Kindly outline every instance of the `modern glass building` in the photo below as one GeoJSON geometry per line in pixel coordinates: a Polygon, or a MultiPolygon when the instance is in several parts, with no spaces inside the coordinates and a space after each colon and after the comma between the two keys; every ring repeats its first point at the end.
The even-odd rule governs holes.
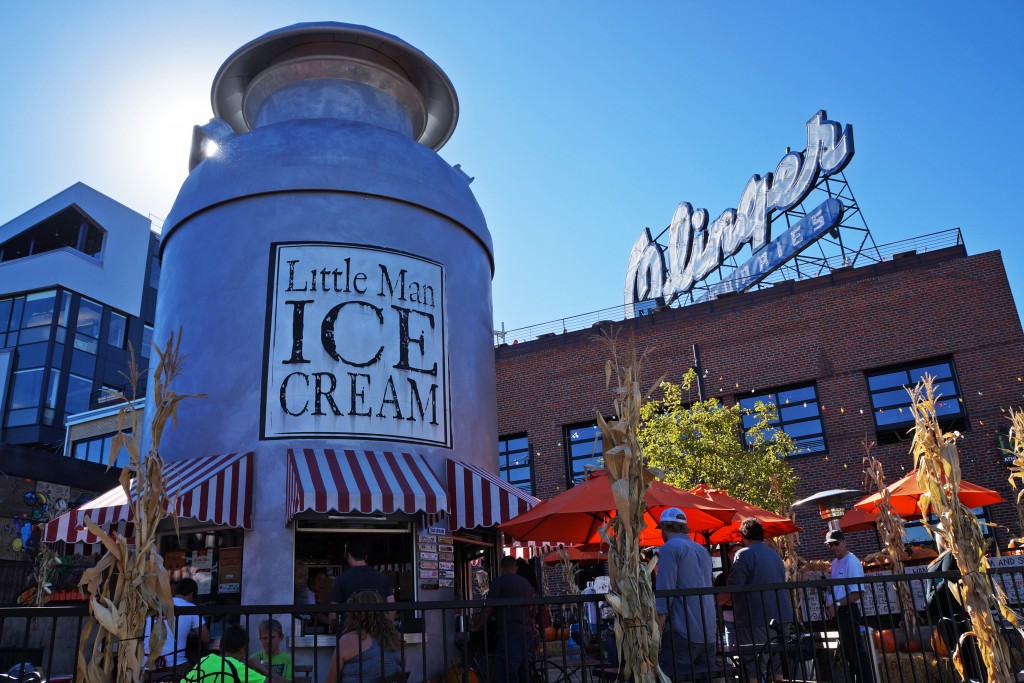
{"type": "MultiPolygon", "coordinates": [[[[41,471],[70,485],[82,483],[80,469],[62,461],[59,467],[46,466],[47,456],[79,458],[74,449],[64,454],[66,417],[113,403],[113,392],[127,391],[130,348],[134,350],[142,371],[148,366],[159,269],[156,251],[160,236],[152,229],[150,220],[80,182],[0,227],[0,443],[0,452],[7,475],[40,478],[41,471]],[[45,457],[27,457],[25,448],[45,457]]],[[[94,464],[97,472],[105,470],[87,447],[79,459],[94,464]]]]}

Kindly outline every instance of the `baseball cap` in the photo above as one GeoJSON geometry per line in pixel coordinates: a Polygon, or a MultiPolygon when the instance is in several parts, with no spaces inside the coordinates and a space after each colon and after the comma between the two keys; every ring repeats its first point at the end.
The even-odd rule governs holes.
{"type": "Polygon", "coordinates": [[[670,508],[666,508],[660,515],[659,524],[670,522],[687,524],[687,519],[686,515],[681,509],[674,507],[670,508]]]}
{"type": "Polygon", "coordinates": [[[843,532],[839,530],[831,530],[826,534],[825,539],[825,543],[828,544],[835,542],[841,542],[845,539],[843,532]]]}

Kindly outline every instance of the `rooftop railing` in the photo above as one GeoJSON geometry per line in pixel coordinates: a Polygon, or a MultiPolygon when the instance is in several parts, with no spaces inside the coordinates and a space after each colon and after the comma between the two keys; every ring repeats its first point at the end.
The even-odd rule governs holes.
{"type": "MultiPolygon", "coordinates": [[[[599,326],[604,323],[621,321],[633,315],[633,306],[622,304],[585,313],[518,328],[494,332],[494,344],[498,346],[504,343],[509,345],[599,326]]],[[[964,244],[960,228],[955,228],[884,244],[864,251],[865,257],[870,257],[872,262],[887,261],[918,253],[925,253],[964,244]]],[[[832,270],[849,265],[842,256],[836,255],[822,260],[823,266],[814,272],[808,271],[805,277],[814,277],[832,270]]],[[[767,278],[763,284],[768,285],[792,278],[792,272],[780,270],[767,278]]],[[[680,303],[673,306],[690,305],[680,303]]]]}

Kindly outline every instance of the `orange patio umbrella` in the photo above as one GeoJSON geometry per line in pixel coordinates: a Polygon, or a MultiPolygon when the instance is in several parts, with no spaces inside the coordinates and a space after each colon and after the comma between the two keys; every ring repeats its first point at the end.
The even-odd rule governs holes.
{"type": "Polygon", "coordinates": [[[765,538],[771,538],[801,530],[791,519],[776,514],[728,495],[726,491],[709,486],[705,484],[701,484],[689,490],[694,494],[724,507],[735,508],[735,514],[728,523],[716,529],[704,531],[705,542],[715,545],[740,541],[739,526],[744,519],[754,517],[760,521],[764,529],[765,538]]]}
{"type": "MultiPolygon", "coordinates": [[[[615,505],[607,470],[597,470],[589,473],[582,482],[552,498],[541,502],[529,511],[497,526],[501,531],[516,540],[580,545],[601,542],[598,530],[614,512],[615,505]]],[[[651,482],[645,497],[646,507],[644,519],[647,525],[639,540],[640,545],[660,545],[662,541],[657,525],[661,512],[668,507],[678,507],[686,513],[690,530],[698,532],[718,528],[731,522],[736,509],[717,504],[688,492],[655,480],[651,482]]]]}
{"type": "MultiPolygon", "coordinates": [[[[908,475],[888,486],[891,506],[903,519],[909,519],[920,514],[918,502],[922,495],[916,476],[916,471],[908,475]]],[[[981,507],[1003,502],[1002,496],[997,492],[966,481],[961,481],[959,496],[960,501],[965,505],[972,508],[981,507]]],[[[877,512],[881,501],[881,494],[875,493],[864,498],[856,503],[854,507],[870,512],[877,512]]]]}
{"type": "MultiPolygon", "coordinates": [[[[578,546],[571,546],[566,548],[566,553],[569,560],[578,563],[582,562],[603,561],[607,559],[607,555],[606,551],[584,549],[578,546]]],[[[562,560],[559,552],[555,551],[544,556],[543,561],[546,564],[559,564],[562,560]]]]}
{"type": "Polygon", "coordinates": [[[853,507],[844,514],[839,520],[839,525],[841,530],[846,533],[867,530],[877,527],[878,513],[877,509],[873,511],[867,511],[861,508],[853,507]]]}

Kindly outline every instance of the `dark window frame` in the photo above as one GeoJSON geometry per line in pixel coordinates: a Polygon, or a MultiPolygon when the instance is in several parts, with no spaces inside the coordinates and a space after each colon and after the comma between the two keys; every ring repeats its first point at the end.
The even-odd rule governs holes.
{"type": "Polygon", "coordinates": [[[531,448],[527,432],[499,436],[498,443],[498,453],[499,475],[505,481],[529,494],[534,496],[535,480],[531,448]],[[526,461],[525,466],[528,471],[528,479],[524,481],[513,481],[509,476],[511,471],[521,469],[524,465],[517,459],[515,463],[510,463],[510,457],[519,454],[525,454],[526,461]],[[525,440],[525,449],[509,450],[508,446],[512,441],[525,440]]]}
{"type": "MultiPolygon", "coordinates": [[[[820,439],[821,448],[814,450],[795,450],[787,455],[787,459],[794,458],[828,455],[828,446],[821,408],[821,398],[815,381],[804,383],[796,383],[787,385],[751,395],[735,395],[735,402],[745,409],[752,410],[753,404],[760,400],[766,403],[771,402],[776,406],[777,418],[770,426],[777,426],[784,431],[787,424],[804,424],[817,420],[820,430],[817,435],[797,437],[791,437],[796,441],[808,439],[820,439]],[[817,416],[790,420],[783,419],[782,411],[787,405],[780,406],[775,400],[769,401],[762,400],[769,397],[777,397],[783,393],[801,390],[810,389],[814,392],[814,402],[817,406],[817,416]],[[745,406],[743,402],[751,402],[750,407],[745,406]]],[[[746,447],[746,433],[747,427],[741,418],[741,425],[742,437],[746,447]]]]}
{"type": "Polygon", "coordinates": [[[909,439],[908,431],[915,425],[910,409],[910,397],[905,388],[895,387],[871,388],[871,378],[902,372],[906,373],[907,383],[903,387],[910,386],[910,376],[913,371],[936,365],[945,364],[949,369],[949,377],[936,378],[942,381],[951,381],[956,388],[956,396],[942,395],[939,402],[954,400],[959,407],[959,414],[939,416],[939,425],[947,431],[966,431],[970,429],[970,422],[963,396],[963,391],[954,360],[952,356],[941,356],[918,361],[896,364],[864,371],[865,385],[876,435],[879,442],[885,444],[898,442],[909,439]],[[903,391],[906,398],[899,403],[877,408],[875,402],[875,396],[892,392],[897,390],[903,391]],[[879,425],[878,415],[902,408],[905,419],[891,424],[879,425]]]}
{"type": "Polygon", "coordinates": [[[585,465],[577,472],[575,462],[586,461],[587,465],[594,464],[594,461],[602,457],[603,440],[596,420],[568,424],[563,426],[563,441],[565,462],[566,487],[570,488],[581,481],[585,473],[585,465]],[[596,444],[593,436],[584,439],[572,437],[573,430],[596,429],[596,444]],[[573,454],[573,445],[593,444],[588,453],[573,454]]]}

